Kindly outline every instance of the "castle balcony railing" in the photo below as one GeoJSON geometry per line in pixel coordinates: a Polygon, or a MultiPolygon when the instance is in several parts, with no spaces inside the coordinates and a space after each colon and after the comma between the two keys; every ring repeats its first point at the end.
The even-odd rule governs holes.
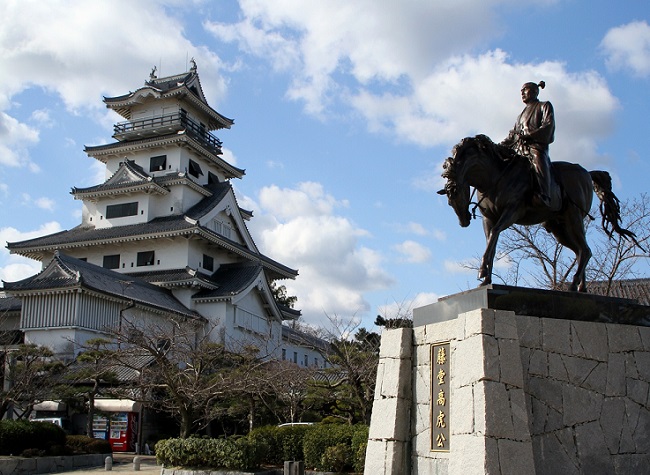
{"type": "Polygon", "coordinates": [[[188,117],[186,113],[182,112],[117,123],[114,126],[114,132],[113,137],[120,141],[128,141],[154,137],[184,131],[197,140],[204,146],[217,152],[221,153],[222,142],[202,125],[188,117]]]}

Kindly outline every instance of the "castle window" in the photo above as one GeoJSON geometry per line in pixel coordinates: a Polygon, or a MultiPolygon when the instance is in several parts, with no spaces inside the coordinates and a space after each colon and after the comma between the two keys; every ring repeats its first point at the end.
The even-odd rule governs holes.
{"type": "Polygon", "coordinates": [[[202,267],[207,270],[212,271],[213,271],[214,267],[214,258],[211,256],[204,254],[203,255],[203,262],[202,267]]]}
{"type": "Polygon", "coordinates": [[[113,205],[107,205],[106,210],[106,217],[107,219],[124,217],[138,215],[138,202],[131,202],[133,203],[128,203],[113,205]]]}
{"type": "Polygon", "coordinates": [[[188,173],[192,176],[198,179],[199,175],[203,175],[202,169],[198,163],[192,160],[189,160],[189,168],[188,173]]]}
{"type": "Polygon", "coordinates": [[[213,173],[212,172],[208,172],[208,184],[214,184],[219,183],[219,177],[213,173]]]}
{"type": "Polygon", "coordinates": [[[150,172],[161,171],[165,170],[166,166],[166,155],[162,155],[158,156],[155,156],[150,158],[150,172]]]}
{"type": "Polygon", "coordinates": [[[150,266],[154,265],[154,251],[145,251],[143,252],[138,252],[137,255],[137,263],[136,261],[137,266],[150,266]]]}
{"type": "Polygon", "coordinates": [[[107,255],[103,257],[103,262],[102,266],[105,268],[110,269],[118,269],[120,266],[120,256],[121,255],[118,254],[114,255],[107,255]]]}

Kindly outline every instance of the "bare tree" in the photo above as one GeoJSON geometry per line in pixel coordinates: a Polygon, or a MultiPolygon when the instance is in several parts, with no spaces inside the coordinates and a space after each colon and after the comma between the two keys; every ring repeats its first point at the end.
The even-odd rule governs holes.
{"type": "Polygon", "coordinates": [[[63,362],[53,358],[53,353],[49,348],[32,344],[21,344],[10,350],[6,348],[2,353],[4,357],[3,373],[4,377],[4,384],[0,391],[0,420],[4,417],[11,408],[18,418],[27,417],[36,404],[51,398],[56,384],[60,375],[66,370],[63,362]]]}
{"type": "Polygon", "coordinates": [[[650,239],[650,197],[645,192],[638,197],[622,204],[622,214],[628,224],[628,228],[636,234],[636,243],[619,237],[607,239],[608,235],[601,227],[596,228],[601,237],[593,247],[593,263],[588,269],[589,280],[606,282],[606,295],[608,295],[615,280],[639,277],[638,264],[645,259],[649,259],[650,239]]]}
{"type": "MultiPolygon", "coordinates": [[[[513,226],[504,233],[497,256],[497,261],[504,260],[509,264],[501,269],[495,265],[495,278],[508,285],[525,285],[533,287],[556,289],[565,289],[576,263],[572,253],[559,244],[541,225],[533,226],[513,226]]],[[[593,255],[587,268],[588,281],[606,281],[610,286],[616,280],[638,277],[640,268],[644,265],[644,260],[650,257],[647,250],[650,242],[650,197],[645,192],[638,197],[621,203],[621,216],[627,228],[635,234],[635,240],[613,236],[599,226],[590,226],[590,221],[586,221],[588,236],[593,255]]],[[[464,264],[465,267],[477,270],[480,259],[476,259],[464,264]]]]}
{"type": "Polygon", "coordinates": [[[86,432],[88,437],[93,437],[93,421],[95,413],[95,400],[103,386],[117,384],[118,380],[112,360],[113,350],[106,348],[112,345],[109,340],[98,338],[86,341],[84,349],[77,357],[75,364],[71,365],[64,379],[74,394],[81,394],[87,403],[88,409],[86,432]]]}
{"type": "Polygon", "coordinates": [[[346,319],[328,316],[331,326],[328,351],[322,355],[328,361],[329,366],[320,382],[316,384],[317,389],[321,389],[324,397],[329,397],[335,413],[351,422],[359,421],[369,424],[373,401],[379,350],[379,339],[376,334],[360,327],[360,322],[354,318],[346,319]]]}
{"type": "Polygon", "coordinates": [[[205,427],[224,410],[218,403],[232,391],[233,382],[229,371],[237,364],[234,356],[221,345],[211,342],[209,335],[203,332],[204,322],[194,322],[190,320],[172,321],[162,324],[143,325],[124,317],[119,328],[110,330],[109,335],[111,343],[103,348],[108,351],[114,368],[130,370],[135,376],[129,385],[130,397],[137,399],[151,407],[170,414],[177,419],[180,425],[180,436],[184,438],[205,427]]]}
{"type": "Polygon", "coordinates": [[[303,367],[288,361],[275,361],[269,363],[268,368],[271,377],[270,381],[274,396],[280,404],[277,410],[273,410],[279,422],[296,422],[300,421],[301,413],[310,408],[304,404],[308,397],[310,384],[315,380],[313,379],[317,369],[313,367],[303,367]]]}

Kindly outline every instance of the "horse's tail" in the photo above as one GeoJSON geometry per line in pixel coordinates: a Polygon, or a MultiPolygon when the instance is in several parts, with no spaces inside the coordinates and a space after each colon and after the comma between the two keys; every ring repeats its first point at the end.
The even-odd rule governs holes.
{"type": "Polygon", "coordinates": [[[636,239],[635,233],[621,226],[620,202],[612,190],[612,184],[611,177],[607,171],[589,171],[593,184],[594,191],[600,200],[600,209],[602,217],[602,226],[609,238],[613,238],[613,233],[615,232],[625,239],[630,240],[643,251],[646,252],[636,239]]]}

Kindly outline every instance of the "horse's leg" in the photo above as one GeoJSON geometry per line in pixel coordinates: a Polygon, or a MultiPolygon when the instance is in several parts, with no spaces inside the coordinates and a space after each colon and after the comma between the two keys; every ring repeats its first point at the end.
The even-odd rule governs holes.
{"type": "Polygon", "coordinates": [[[576,254],[577,269],[572,280],[569,290],[584,292],[586,291],[586,266],[592,254],[586,240],[583,219],[577,209],[567,209],[564,222],[547,223],[547,229],[555,236],[559,243],[571,249],[576,254]]]}
{"type": "Polygon", "coordinates": [[[486,249],[484,253],[478,275],[478,279],[482,281],[480,285],[482,286],[487,285],[491,283],[491,278],[492,270],[491,261],[488,260],[488,251],[490,242],[490,238],[494,224],[490,219],[484,216],[482,221],[484,233],[486,238],[486,249]]]}
{"type": "Polygon", "coordinates": [[[486,235],[487,243],[486,249],[484,253],[480,270],[479,278],[483,277],[482,285],[486,285],[492,283],[492,278],[493,262],[495,257],[498,240],[500,233],[516,222],[519,210],[518,206],[509,209],[505,209],[497,221],[494,225],[484,217],[484,230],[486,235]]]}

